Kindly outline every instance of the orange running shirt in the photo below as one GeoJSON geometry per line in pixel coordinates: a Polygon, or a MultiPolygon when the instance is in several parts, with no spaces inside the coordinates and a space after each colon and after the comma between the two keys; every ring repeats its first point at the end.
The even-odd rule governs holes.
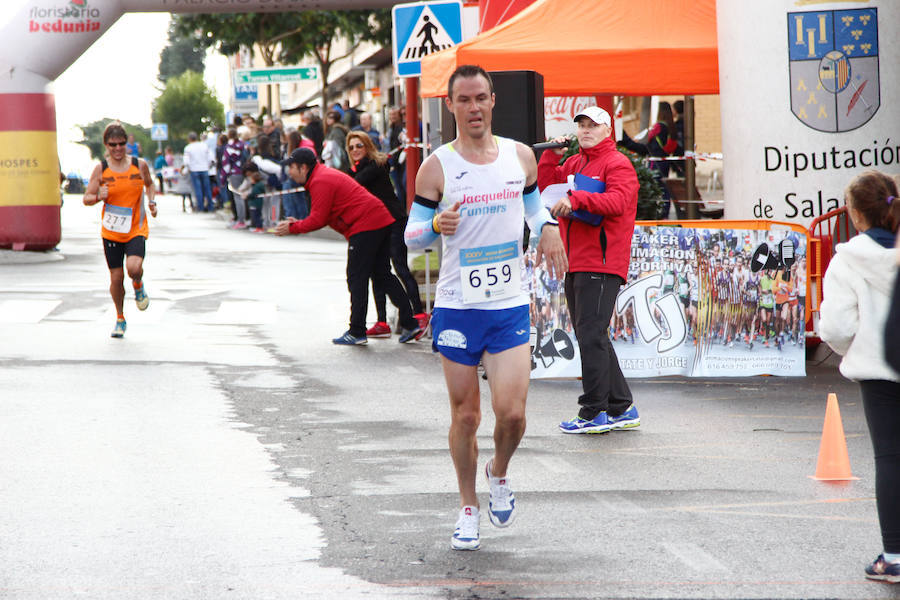
{"type": "Polygon", "coordinates": [[[119,242],[127,242],[137,236],[148,237],[149,231],[143,200],[144,182],[137,158],[132,157],[128,169],[123,172],[113,171],[104,160],[103,165],[104,169],[101,174],[100,185],[108,185],[108,197],[104,203],[102,217],[102,239],[119,242]]]}

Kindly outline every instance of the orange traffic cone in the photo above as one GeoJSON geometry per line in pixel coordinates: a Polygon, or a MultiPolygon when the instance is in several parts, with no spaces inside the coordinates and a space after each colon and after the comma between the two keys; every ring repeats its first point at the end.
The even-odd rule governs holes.
{"type": "Polygon", "coordinates": [[[852,476],[848,452],[836,394],[829,392],[816,470],[813,479],[823,481],[838,481],[857,480],[857,477],[852,476]]]}

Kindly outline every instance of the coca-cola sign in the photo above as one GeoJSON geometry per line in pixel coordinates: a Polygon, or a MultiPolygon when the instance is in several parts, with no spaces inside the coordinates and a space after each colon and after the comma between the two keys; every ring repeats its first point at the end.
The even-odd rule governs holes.
{"type": "Polygon", "coordinates": [[[597,105],[596,99],[592,97],[562,97],[544,97],[545,130],[546,136],[550,138],[575,132],[573,121],[576,115],[587,107],[597,105]]]}

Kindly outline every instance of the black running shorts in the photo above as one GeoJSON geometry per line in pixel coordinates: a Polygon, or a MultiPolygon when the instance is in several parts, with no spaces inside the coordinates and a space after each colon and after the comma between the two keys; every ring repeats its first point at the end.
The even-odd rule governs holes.
{"type": "Polygon", "coordinates": [[[141,236],[137,236],[126,242],[118,242],[105,239],[102,239],[107,265],[110,270],[119,268],[123,268],[123,263],[125,256],[139,256],[143,259],[145,255],[145,237],[141,236]]]}

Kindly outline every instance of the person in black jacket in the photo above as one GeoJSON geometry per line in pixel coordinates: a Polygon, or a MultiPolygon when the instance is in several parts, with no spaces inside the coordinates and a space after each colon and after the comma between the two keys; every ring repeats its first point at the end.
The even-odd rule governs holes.
{"type": "Polygon", "coordinates": [[[324,138],[324,129],[322,121],[317,112],[312,109],[304,111],[301,118],[303,127],[302,132],[303,135],[313,141],[315,153],[317,157],[321,157],[324,138]]]}
{"type": "MultiPolygon", "coordinates": [[[[391,260],[395,272],[405,288],[413,309],[414,314],[424,334],[429,318],[423,309],[417,283],[408,268],[407,247],[404,240],[404,233],[407,223],[407,214],[405,206],[396,196],[390,177],[387,156],[377,150],[371,138],[365,131],[358,130],[349,132],[346,139],[346,148],[351,164],[351,174],[357,182],[382,201],[395,219],[391,232],[391,260]]],[[[377,312],[377,323],[366,332],[368,337],[390,337],[392,331],[386,321],[386,305],[385,292],[374,280],[372,286],[377,312]]]]}

